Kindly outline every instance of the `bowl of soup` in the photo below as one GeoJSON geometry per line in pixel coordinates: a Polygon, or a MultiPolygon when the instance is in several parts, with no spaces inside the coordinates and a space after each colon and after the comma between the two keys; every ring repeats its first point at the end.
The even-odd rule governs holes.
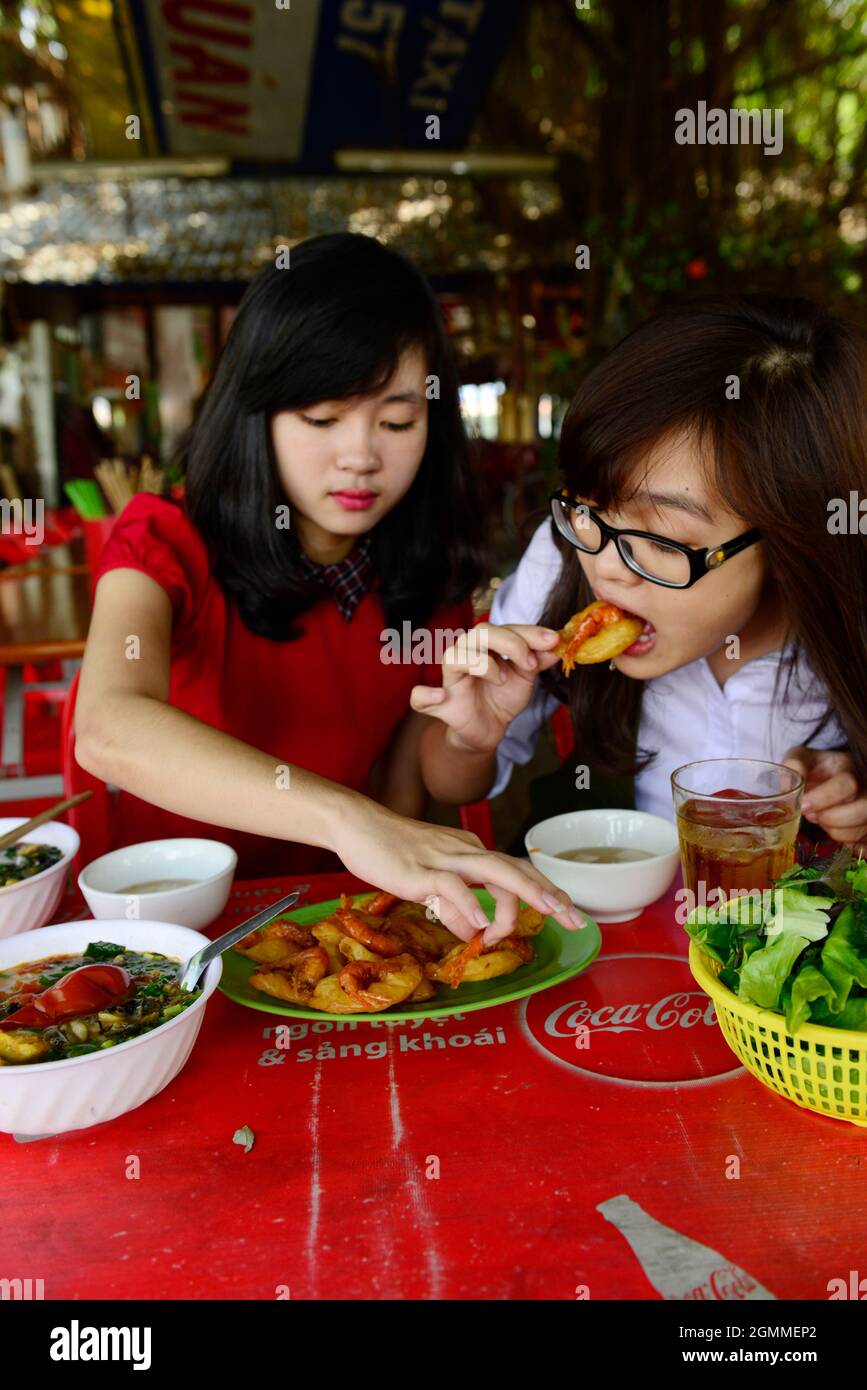
{"type": "Polygon", "coordinates": [[[149,841],[115,850],[94,860],[79,874],[78,885],[94,918],[148,919],[174,923],[196,930],[208,926],[220,915],[228,899],[237,863],[237,855],[231,847],[219,841],[194,838],[179,838],[149,841]]]}
{"type": "Polygon", "coordinates": [[[203,1020],[205,1005],[220,981],[222,959],[210,963],[195,992],[182,993],[176,981],[181,965],[209,941],[204,935],[181,926],[150,920],[89,920],[47,927],[0,941],[0,1023],[4,1024],[0,1046],[0,1131],[28,1137],[54,1135],[104,1122],[135,1109],[169,1084],[188,1060],[203,1020]],[[121,966],[129,977],[129,993],[121,1002],[81,1003],[76,1013],[74,990],[66,982],[59,993],[57,986],[79,967],[96,962],[121,966]],[[43,988],[60,996],[63,1005],[41,1015],[39,1027],[19,1025],[18,1006],[41,998],[43,988]]]}
{"type": "MultiPolygon", "coordinates": [[[[50,920],[63,894],[69,867],[79,848],[79,836],[73,828],[59,821],[50,821],[30,832],[25,839],[0,852],[0,939],[26,932],[41,926],[50,920]]],[[[0,818],[0,836],[24,824],[27,817],[0,818]]]]}
{"type": "Polygon", "coordinates": [[[680,864],[676,825],[661,817],[634,810],[600,809],[565,813],[540,822],[526,834],[525,843],[531,862],[569,895],[573,903],[599,922],[629,921],[669,889],[680,864]]]}

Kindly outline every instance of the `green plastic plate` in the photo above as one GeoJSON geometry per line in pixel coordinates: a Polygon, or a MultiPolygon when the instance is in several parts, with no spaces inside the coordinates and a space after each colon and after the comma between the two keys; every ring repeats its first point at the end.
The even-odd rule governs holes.
{"type": "MultiPolygon", "coordinates": [[[[534,961],[505,976],[488,981],[466,983],[455,990],[440,984],[436,997],[373,1014],[332,1015],[284,1002],[255,990],[247,983],[257,964],[230,948],[223,957],[223,974],[218,988],[234,1002],[270,1014],[302,1019],[349,1018],[359,1021],[388,1017],[397,1020],[409,1020],[420,1017],[442,1017],[508,1003],[556,985],[577,975],[595,959],[601,947],[601,935],[597,924],[590,919],[585,928],[569,933],[548,917],[542,931],[534,940],[536,955],[534,961]]],[[[340,905],[339,898],[294,910],[284,915],[302,924],[314,924],[340,905]]],[[[481,905],[492,918],[495,904],[489,894],[482,889],[473,889],[481,905]]]]}

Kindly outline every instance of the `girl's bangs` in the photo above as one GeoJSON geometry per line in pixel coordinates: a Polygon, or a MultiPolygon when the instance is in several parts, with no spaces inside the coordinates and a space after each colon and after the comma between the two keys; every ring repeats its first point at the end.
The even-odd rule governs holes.
{"type": "Polygon", "coordinates": [[[639,493],[647,489],[650,472],[665,456],[667,441],[672,447],[686,437],[693,442],[703,461],[705,480],[710,494],[723,498],[728,490],[731,470],[726,464],[731,445],[719,421],[700,416],[691,420],[679,417],[642,438],[598,440],[593,448],[582,444],[580,427],[569,441],[569,453],[579,461],[573,466],[564,459],[561,463],[567,490],[575,496],[594,500],[599,510],[619,511],[639,493]]]}
{"type": "Polygon", "coordinates": [[[569,451],[576,462],[561,457],[561,465],[567,490],[579,497],[594,500],[600,510],[618,510],[642,489],[658,450],[664,440],[681,431],[673,421],[671,428],[658,431],[644,438],[597,440],[593,448],[582,443],[580,428],[569,442],[569,451]]]}
{"type": "Polygon", "coordinates": [[[338,401],[375,396],[383,391],[396,372],[403,354],[414,349],[420,349],[429,365],[433,355],[433,339],[420,332],[406,333],[400,338],[391,337],[388,331],[372,334],[369,325],[367,332],[349,337],[346,327],[341,329],[343,349],[336,355],[328,338],[321,342],[308,339],[302,352],[292,353],[292,360],[276,365],[262,384],[268,401],[266,411],[296,410],[313,405],[320,401],[338,401]]]}

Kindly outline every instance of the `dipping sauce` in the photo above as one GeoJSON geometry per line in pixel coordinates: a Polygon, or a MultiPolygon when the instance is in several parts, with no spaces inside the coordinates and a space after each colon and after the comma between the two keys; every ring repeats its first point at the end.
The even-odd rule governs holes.
{"type": "Polygon", "coordinates": [[[117,889],[112,891],[122,894],[139,894],[180,889],[191,885],[197,880],[189,879],[165,879],[159,880],[145,881],[117,889]]]}
{"type": "Polygon", "coordinates": [[[632,847],[603,846],[585,847],[561,852],[554,856],[561,859],[573,862],[592,863],[622,863],[639,861],[657,857],[655,853],[632,847]]]}

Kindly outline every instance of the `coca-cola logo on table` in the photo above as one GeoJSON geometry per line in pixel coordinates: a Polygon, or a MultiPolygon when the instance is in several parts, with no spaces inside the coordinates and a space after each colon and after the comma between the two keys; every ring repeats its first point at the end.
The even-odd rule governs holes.
{"type": "Polygon", "coordinates": [[[530,996],[524,1004],[524,1026],[532,1042],[559,1063],[612,1081],[646,1085],[696,1084],[742,1071],[718,1027],[713,1003],[697,985],[684,958],[654,953],[598,957],[588,971],[552,989],[530,996]]]}

